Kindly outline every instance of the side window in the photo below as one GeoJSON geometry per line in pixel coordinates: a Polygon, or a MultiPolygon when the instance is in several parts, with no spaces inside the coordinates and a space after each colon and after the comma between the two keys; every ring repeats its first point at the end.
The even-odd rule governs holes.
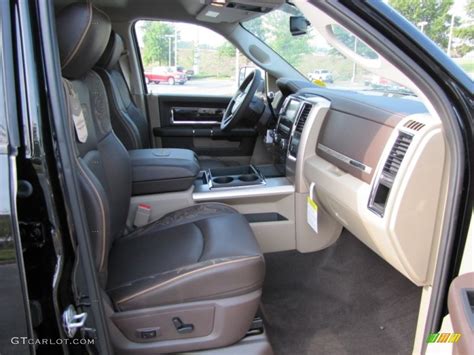
{"type": "Polygon", "coordinates": [[[249,65],[248,60],[229,42],[217,33],[203,27],[191,24],[159,21],[143,21],[136,22],[135,30],[144,71],[144,79],[149,93],[159,94],[164,93],[198,95],[213,95],[220,96],[233,94],[237,88],[241,68],[249,65]]]}

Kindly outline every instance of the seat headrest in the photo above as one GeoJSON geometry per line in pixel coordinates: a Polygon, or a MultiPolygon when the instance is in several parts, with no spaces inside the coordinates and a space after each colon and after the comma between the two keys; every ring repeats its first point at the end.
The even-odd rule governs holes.
{"type": "Polygon", "coordinates": [[[116,33],[112,31],[109,41],[105,50],[102,56],[97,63],[97,67],[98,66],[105,69],[110,69],[114,67],[117,63],[119,61],[120,57],[124,50],[123,39],[116,33]]]}
{"type": "Polygon", "coordinates": [[[107,15],[95,7],[90,3],[74,3],[63,9],[58,15],[56,19],[58,42],[61,64],[62,75],[69,79],[78,79],[88,72],[97,62],[103,53],[108,42],[111,31],[111,25],[110,20],[107,15]]]}

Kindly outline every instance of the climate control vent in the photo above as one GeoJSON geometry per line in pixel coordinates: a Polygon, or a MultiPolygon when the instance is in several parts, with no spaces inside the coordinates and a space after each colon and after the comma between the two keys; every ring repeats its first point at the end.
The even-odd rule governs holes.
{"type": "Polygon", "coordinates": [[[418,131],[422,129],[422,128],[426,125],[417,121],[412,120],[408,120],[404,125],[404,127],[414,130],[414,131],[418,131]]]}
{"type": "Polygon", "coordinates": [[[383,171],[384,174],[393,179],[396,175],[400,167],[404,157],[412,140],[412,136],[404,132],[400,132],[398,137],[394,144],[394,145],[384,166],[383,171]]]}
{"type": "Polygon", "coordinates": [[[369,200],[368,207],[369,209],[381,217],[383,217],[385,212],[385,208],[390,195],[390,192],[396,176],[412,140],[412,135],[400,131],[399,134],[392,148],[378,180],[374,183],[369,200]]]}
{"type": "Polygon", "coordinates": [[[302,110],[298,121],[296,126],[295,130],[300,133],[303,131],[304,125],[307,119],[312,108],[312,106],[311,104],[307,104],[305,103],[302,110]]]}

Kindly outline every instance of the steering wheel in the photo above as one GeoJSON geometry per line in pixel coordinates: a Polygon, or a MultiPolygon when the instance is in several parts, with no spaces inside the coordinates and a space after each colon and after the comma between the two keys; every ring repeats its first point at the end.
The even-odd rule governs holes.
{"type": "Polygon", "coordinates": [[[260,70],[255,70],[249,74],[242,83],[230,101],[225,111],[219,128],[223,131],[229,130],[236,126],[245,116],[254,96],[262,81],[260,70]]]}

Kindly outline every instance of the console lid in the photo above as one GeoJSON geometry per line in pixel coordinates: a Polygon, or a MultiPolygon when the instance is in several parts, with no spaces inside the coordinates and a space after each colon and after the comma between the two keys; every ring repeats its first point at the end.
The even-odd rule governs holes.
{"type": "Polygon", "coordinates": [[[193,183],[200,171],[200,166],[197,157],[193,151],[184,149],[142,149],[129,151],[132,167],[132,178],[133,182],[132,191],[133,195],[153,194],[155,193],[179,191],[188,189],[193,183]]]}

